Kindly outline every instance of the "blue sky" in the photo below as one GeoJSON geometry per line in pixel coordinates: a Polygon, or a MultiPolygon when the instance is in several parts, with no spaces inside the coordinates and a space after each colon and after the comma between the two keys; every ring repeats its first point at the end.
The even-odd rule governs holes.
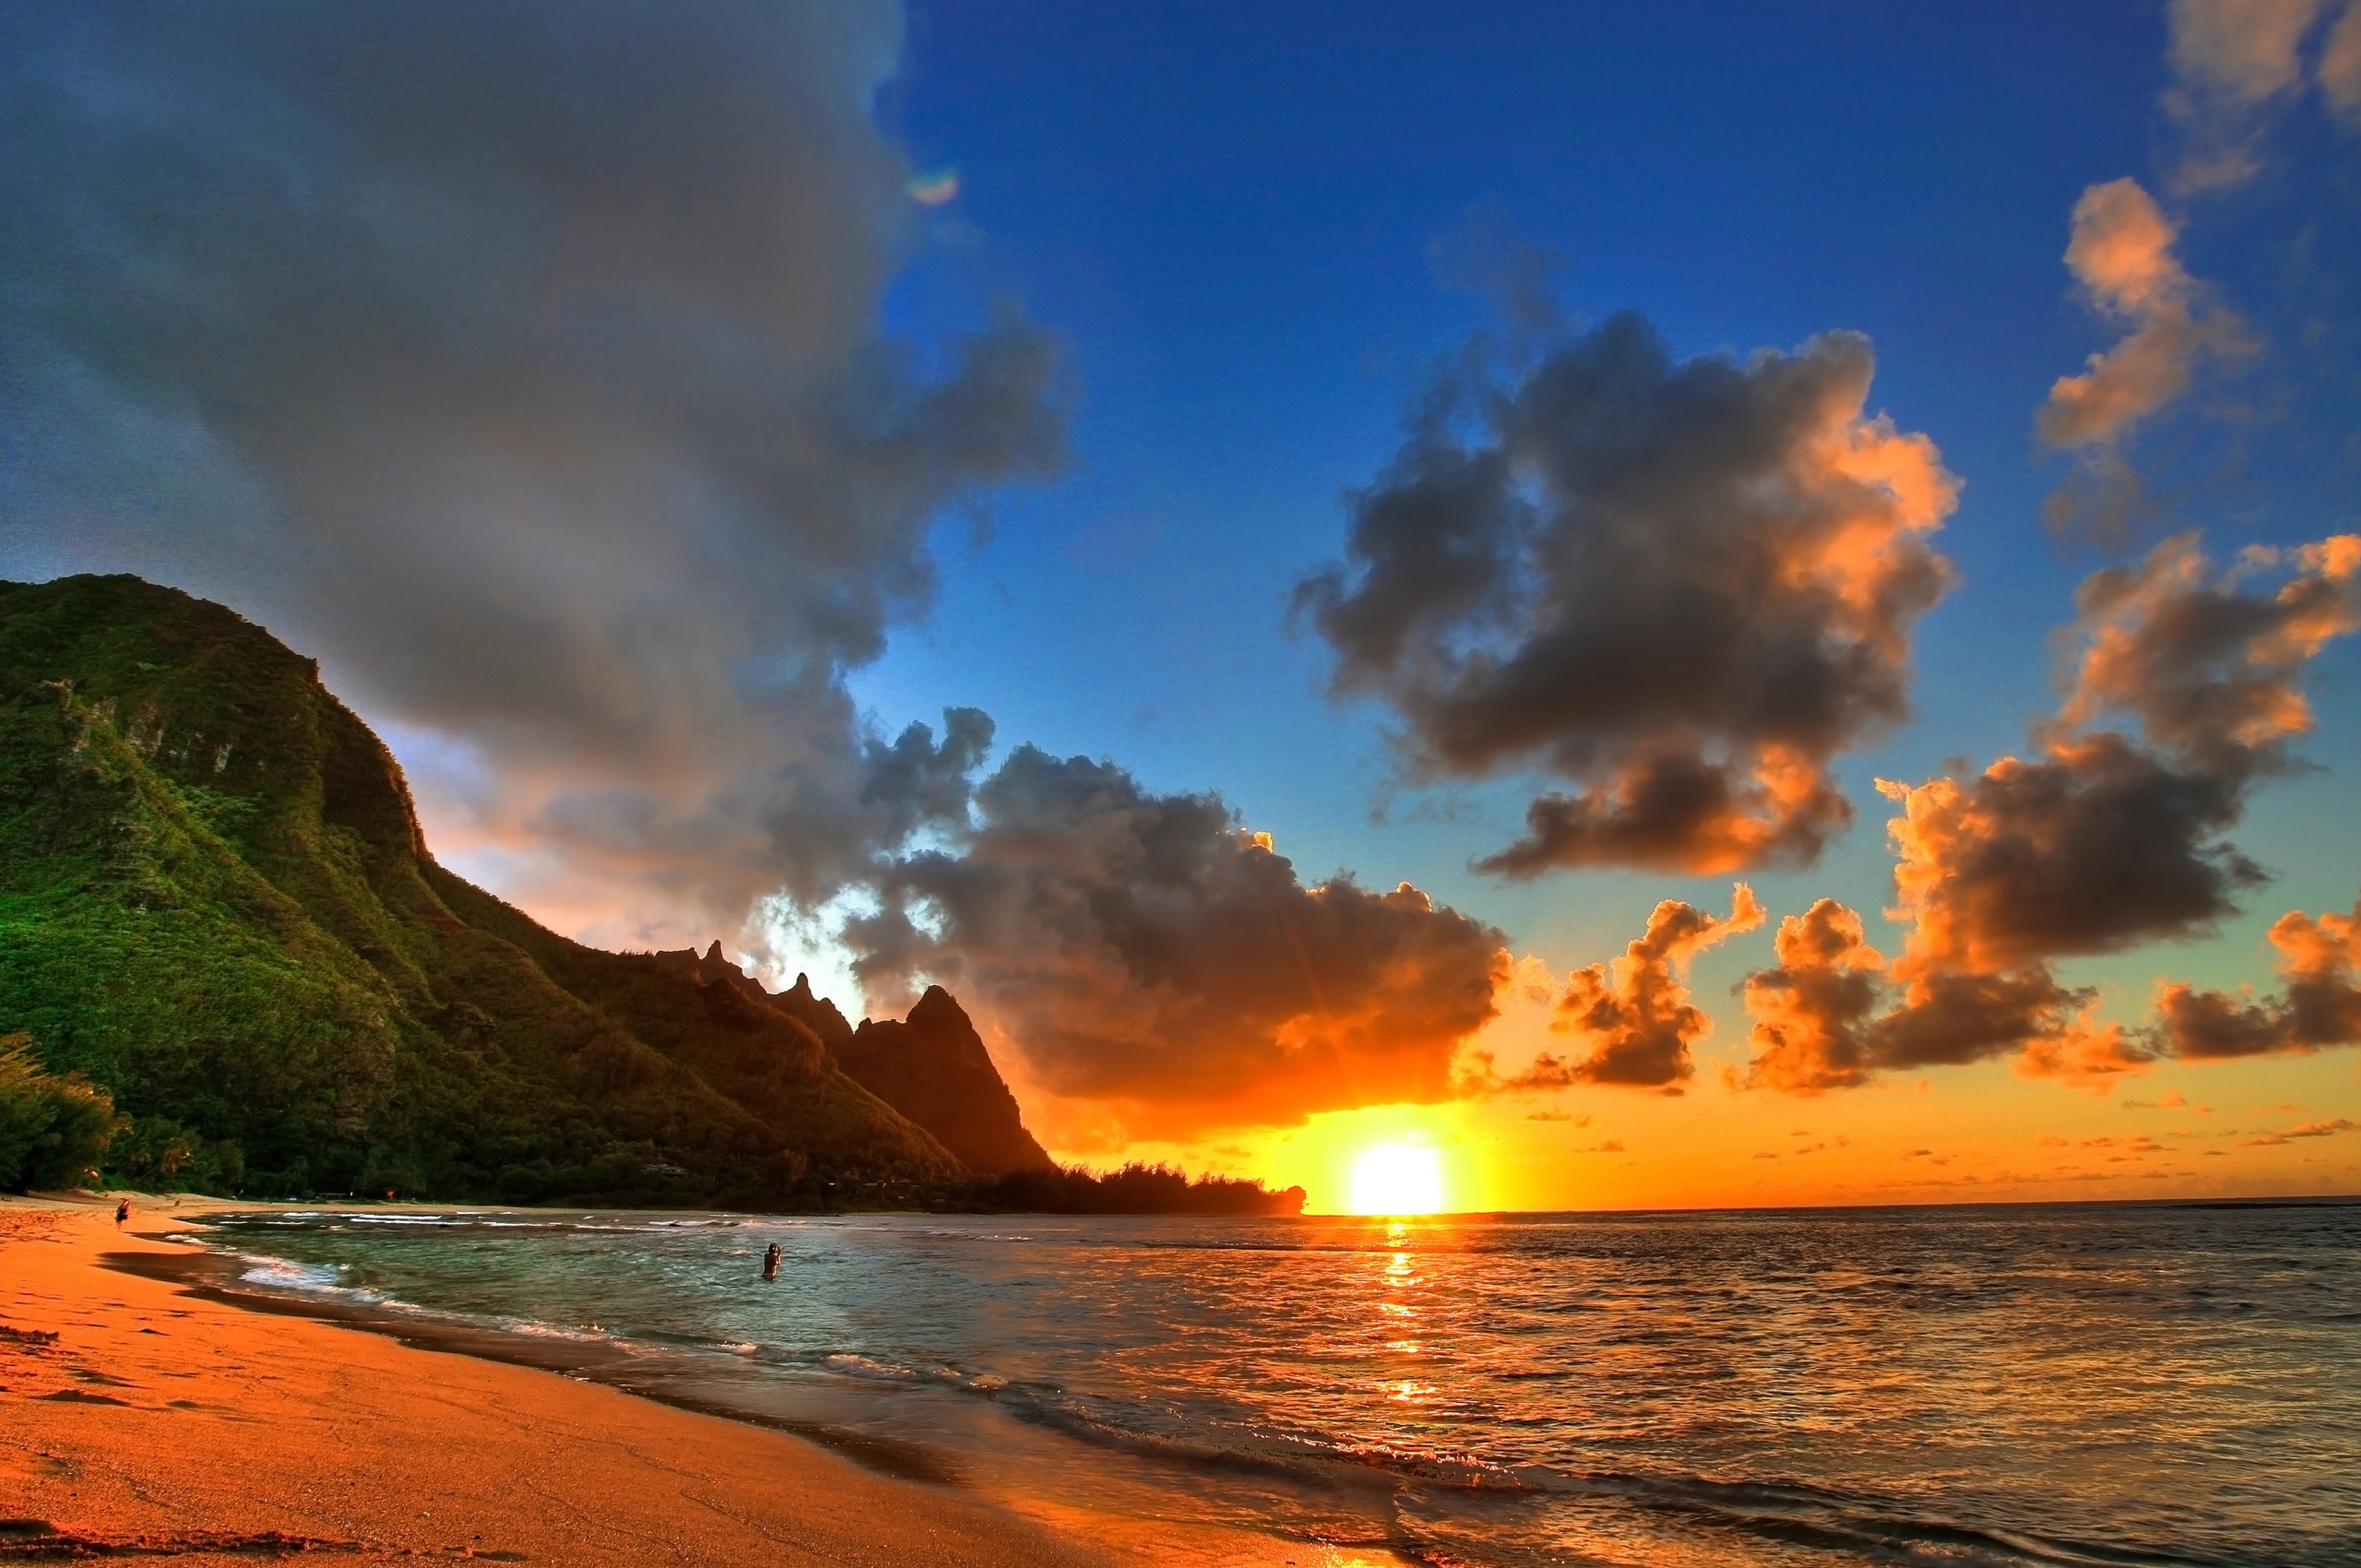
{"type": "MultiPolygon", "coordinates": [[[[1790,347],[1834,327],[1867,332],[1879,352],[1871,407],[1931,437],[1966,489],[1940,540],[1964,585],[1922,624],[1916,723],[1841,766],[1861,819],[1819,870],[1757,877],[1775,909],[1828,891],[1871,910],[1888,897],[1877,773],[1918,779],[1948,757],[2021,750],[2026,717],[2053,702],[2047,640],[2098,553],[2053,541],[2039,513],[2066,464],[2034,443],[2033,409],[2113,332],[2075,293],[2060,257],[2081,189],[2128,173],[2153,185],[2172,151],[2161,6],[1916,7],[1833,4],[1752,6],[917,6],[906,69],[884,102],[920,167],[956,166],[961,195],[935,216],[891,302],[895,320],[918,336],[1013,295],[1071,342],[1083,387],[1070,476],[999,497],[992,540],[974,552],[954,529],[938,611],[855,682],[861,697],[898,721],[957,701],[990,709],[1004,741],[1116,757],[1160,789],[1216,789],[1312,874],[1347,866],[1375,885],[1408,877],[1564,963],[1618,947],[1662,895],[1714,900],[1717,882],[1596,871],[1507,886],[1465,867],[1515,826],[1522,798],[1499,787],[1395,798],[1383,824],[1370,817],[1391,769],[1370,712],[1320,698],[1325,650],[1284,630],[1287,590],[1341,545],[1344,493],[1374,476],[1425,368],[1494,315],[1434,259],[1476,213],[1554,256],[1560,307],[1577,321],[1636,307],[1684,354],[1790,347]]],[[[2212,548],[2316,538],[2361,516],[2353,285],[2322,258],[2355,253],[2355,143],[2315,113],[2286,115],[2261,182],[2188,207],[2184,257],[2260,328],[2267,352],[2165,422],[2153,450],[2180,447],[2170,527],[2203,527],[2212,548]]],[[[2286,903],[2341,906],[2361,880],[2361,843],[2339,821],[2361,717],[2349,647],[2316,666],[2323,723],[2308,754],[2336,769],[2266,790],[2243,840],[2286,876],[2228,936],[2225,966],[2250,972],[2259,926],[2286,903]]],[[[2107,961],[2142,992],[2154,952],[2107,961]]]]}

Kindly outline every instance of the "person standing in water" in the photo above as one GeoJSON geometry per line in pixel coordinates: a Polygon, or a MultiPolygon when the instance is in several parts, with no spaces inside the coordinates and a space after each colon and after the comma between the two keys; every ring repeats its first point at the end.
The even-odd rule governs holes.
{"type": "Polygon", "coordinates": [[[776,1280],[782,1255],[781,1246],[774,1241],[766,1249],[764,1254],[761,1277],[766,1281],[776,1280]]]}

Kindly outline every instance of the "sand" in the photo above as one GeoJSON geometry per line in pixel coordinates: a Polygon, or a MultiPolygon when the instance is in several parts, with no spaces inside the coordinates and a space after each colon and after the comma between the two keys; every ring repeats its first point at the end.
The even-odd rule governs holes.
{"type": "Polygon", "coordinates": [[[149,1555],[177,1563],[242,1563],[309,1550],[381,1561],[426,1555],[573,1564],[869,1564],[1080,1565],[1130,1560],[948,1487],[894,1480],[794,1437],[673,1408],[541,1371],[416,1348],[327,1323],[251,1313],[101,1264],[108,1253],[188,1253],[186,1246],[151,1239],[175,1223],[143,1207],[119,1235],[109,1205],[16,1201],[0,1207],[0,1562],[149,1555]]]}

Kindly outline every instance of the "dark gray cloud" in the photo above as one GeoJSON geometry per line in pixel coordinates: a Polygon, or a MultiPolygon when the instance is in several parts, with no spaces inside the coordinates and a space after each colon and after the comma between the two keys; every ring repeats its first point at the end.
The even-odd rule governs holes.
{"type": "Polygon", "coordinates": [[[2120,733],[2104,732],[2055,744],[2046,758],[2002,758],[1971,779],[1934,779],[1898,792],[1904,813],[1893,833],[1905,859],[1900,873],[1917,927],[1910,951],[1939,966],[1987,971],[2054,956],[2110,952],[2162,938],[2201,935],[2236,909],[2235,894],[2265,879],[2260,867],[2215,837],[2238,821],[2253,770],[2244,766],[2217,772],[2175,766],[2120,733]]]}
{"type": "MultiPolygon", "coordinates": [[[[1805,1092],[1860,1083],[1880,1068],[1969,1062],[2017,1051],[2021,1070],[2090,1081],[2140,1064],[2161,1049],[2156,1039],[2089,1020],[2094,992],[2061,986],[2049,967],[2057,959],[2206,933],[2264,873],[2221,837],[2237,823],[2254,785],[2296,765],[2289,749],[2312,723],[2301,680],[2308,662],[2331,639],[2361,628],[2361,538],[2343,536],[2288,551],[2251,548],[2227,569],[2216,569],[2192,533],[2164,541],[2135,565],[2095,572],[2079,589],[2061,709],[2033,728],[2037,757],[2003,757],[1975,777],[1880,785],[1903,808],[1892,824],[1899,916],[1910,921],[1903,952],[1890,964],[1863,940],[1858,916],[1829,900],[1782,924],[1777,967],[1749,978],[1759,1084],[1805,1092]],[[2098,727],[2111,718],[2132,720],[2138,734],[2098,727]]],[[[2165,998],[2165,1045],[2217,1054],[2296,1027],[2292,1000],[2259,1010],[2179,987],[2165,998]]],[[[2333,1015],[2333,974],[2306,1016],[2333,1015]]]]}
{"type": "Polygon", "coordinates": [[[1536,772],[1571,783],[1533,802],[1526,837],[1481,863],[1510,877],[1586,864],[1627,864],[1691,872],[1811,861],[1852,811],[1827,771],[1831,758],[1906,715],[1911,631],[1952,580],[1928,537],[1953,506],[1956,486],[1930,443],[1864,412],[1874,362],[1866,339],[1833,332],[1791,353],[1677,361],[1644,320],[1626,314],[1546,352],[1510,383],[1458,373],[1438,384],[1386,471],[1355,498],[1344,561],[1300,585],[1295,609],[1335,650],[1334,696],[1378,698],[1402,721],[1396,738],[1417,780],[1536,772]]]}
{"type": "Polygon", "coordinates": [[[903,159],[869,111],[899,55],[902,19],[894,5],[331,4],[229,0],[222,4],[25,5],[0,22],[0,487],[8,571],[132,568],[229,600],[313,651],[371,715],[407,731],[439,824],[571,878],[536,901],[592,924],[622,909],[698,933],[777,886],[819,897],[893,837],[955,801],[941,771],[978,753],[959,721],[931,782],[915,756],[865,736],[841,681],[930,599],[932,519],[980,486],[1051,470],[1062,455],[1063,362],[1050,338],[1013,315],[927,355],[880,335],[876,302],[911,237],[903,159]]]}
{"type": "Polygon", "coordinates": [[[863,981],[881,1001],[933,979],[987,1015],[1039,1089],[1116,1106],[1133,1136],[1186,1134],[1219,1125],[1289,1123],[1320,1110],[1450,1097],[1452,1054],[1489,1017],[1506,966],[1502,932],[1433,902],[1409,885],[1376,893],[1342,875],[1308,886],[1265,836],[1246,833],[1218,795],[1154,794],[1115,765],[1020,747],[975,790],[973,824],[946,830],[944,847],[899,855],[878,873],[879,909],[845,926],[863,981]]]}

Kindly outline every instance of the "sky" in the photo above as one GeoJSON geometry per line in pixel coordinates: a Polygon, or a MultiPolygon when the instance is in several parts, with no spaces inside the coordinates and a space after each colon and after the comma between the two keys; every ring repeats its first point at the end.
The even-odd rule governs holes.
{"type": "Polygon", "coordinates": [[[2201,0],[2094,6],[25,6],[0,21],[0,575],[131,570],[230,603],[303,650],[397,751],[445,862],[582,939],[629,948],[722,944],[776,984],[804,969],[858,1017],[944,982],[970,1010],[1052,1152],[1100,1165],[1136,1156],[1300,1183],[1335,1208],[1370,1146],[1400,1145],[1465,1209],[2361,1192],[2355,796],[2361,722],[2361,0],[2201,0]]]}

